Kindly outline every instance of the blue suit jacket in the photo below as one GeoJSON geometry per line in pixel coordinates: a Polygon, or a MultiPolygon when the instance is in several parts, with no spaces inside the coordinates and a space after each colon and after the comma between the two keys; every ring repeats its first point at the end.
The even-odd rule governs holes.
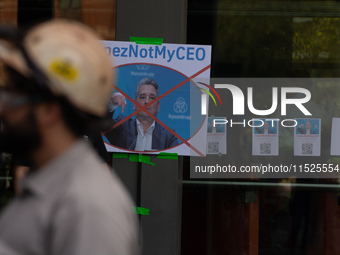
{"type": "MultiPolygon", "coordinates": [[[[111,144],[118,147],[130,150],[134,150],[136,145],[138,132],[137,133],[137,128],[136,119],[131,119],[124,122],[116,128],[105,134],[106,137],[111,144]]],[[[161,150],[172,147],[178,144],[177,138],[162,126],[156,122],[152,137],[152,149],[161,150]]],[[[126,117],[122,114],[118,114],[120,115],[115,119],[114,118],[114,123],[118,123],[118,122],[126,117]]]]}
{"type": "MultiPolygon", "coordinates": [[[[255,128],[258,133],[260,134],[264,134],[264,132],[265,132],[263,127],[259,128],[260,127],[257,127],[255,128]]],[[[274,131],[272,129],[268,129],[268,134],[274,134],[274,131]]]]}
{"type": "MultiPolygon", "coordinates": [[[[298,127],[297,129],[300,134],[306,134],[307,132],[308,131],[304,128],[302,128],[298,127]]],[[[310,130],[310,134],[316,134],[316,131],[311,129],[310,130]]]]}

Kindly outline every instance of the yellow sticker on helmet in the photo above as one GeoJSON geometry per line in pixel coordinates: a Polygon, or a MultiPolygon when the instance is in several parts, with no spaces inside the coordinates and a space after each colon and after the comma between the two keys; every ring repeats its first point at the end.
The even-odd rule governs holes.
{"type": "Polygon", "coordinates": [[[75,67],[68,61],[57,59],[59,60],[55,60],[51,61],[50,68],[50,70],[53,74],[66,79],[70,81],[73,81],[77,79],[78,77],[78,71],[76,67],[75,67]]]}

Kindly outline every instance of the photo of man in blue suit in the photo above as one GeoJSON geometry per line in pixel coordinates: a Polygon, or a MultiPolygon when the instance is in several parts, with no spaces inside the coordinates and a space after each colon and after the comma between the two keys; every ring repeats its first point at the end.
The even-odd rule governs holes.
{"type": "MultiPolygon", "coordinates": [[[[162,150],[178,145],[178,140],[174,135],[158,123],[144,111],[142,111],[136,114],[136,118],[132,118],[124,122],[109,132],[105,135],[109,142],[113,145],[124,149],[140,151],[162,150]]],[[[148,104],[159,96],[159,87],[155,80],[149,78],[141,79],[136,86],[135,97],[136,102],[143,106],[148,104]]],[[[114,106],[113,111],[118,107],[121,107],[121,113],[113,120],[115,124],[124,119],[126,116],[122,114],[126,105],[127,105],[125,96],[116,92],[111,96],[111,101],[114,106]]],[[[158,101],[146,108],[152,115],[156,117],[160,108],[160,102],[158,101]]],[[[134,105],[132,110],[136,111],[139,109],[138,106],[134,105]]]]}
{"type": "Polygon", "coordinates": [[[256,127],[255,129],[258,134],[275,134],[274,130],[270,129],[269,127],[269,123],[268,121],[264,121],[263,127],[256,127]]]}
{"type": "Polygon", "coordinates": [[[303,124],[300,124],[297,129],[300,134],[316,134],[316,131],[312,129],[311,130],[311,126],[312,126],[310,121],[307,121],[306,123],[306,127],[305,129],[303,124]]]}

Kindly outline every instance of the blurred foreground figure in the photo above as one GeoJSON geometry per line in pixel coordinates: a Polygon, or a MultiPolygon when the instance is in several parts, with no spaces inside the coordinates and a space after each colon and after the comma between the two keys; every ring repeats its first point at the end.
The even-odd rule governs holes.
{"type": "Polygon", "coordinates": [[[28,32],[25,36],[21,36],[12,28],[0,26],[0,57],[4,67],[1,78],[5,86],[0,92],[0,112],[3,122],[3,129],[0,135],[0,150],[18,155],[29,156],[35,168],[24,181],[22,195],[13,201],[2,213],[0,219],[0,255],[25,254],[112,255],[125,255],[136,254],[138,239],[137,221],[131,210],[132,202],[119,180],[103,167],[102,162],[89,144],[82,137],[89,126],[100,122],[99,117],[106,115],[106,106],[111,93],[112,77],[111,63],[102,45],[98,42],[99,38],[89,29],[81,24],[70,21],[56,20],[39,25],[28,32]]]}

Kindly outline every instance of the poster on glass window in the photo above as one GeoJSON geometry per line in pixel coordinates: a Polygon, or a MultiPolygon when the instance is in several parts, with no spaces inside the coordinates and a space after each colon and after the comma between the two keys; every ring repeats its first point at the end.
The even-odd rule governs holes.
{"type": "Polygon", "coordinates": [[[133,42],[102,41],[108,54],[112,57],[117,78],[113,86],[113,92],[109,104],[109,115],[112,122],[111,128],[102,132],[102,136],[108,151],[114,152],[143,153],[157,154],[161,152],[177,153],[179,155],[189,155],[206,156],[206,141],[194,144],[194,136],[207,137],[207,117],[201,114],[201,96],[202,92],[191,79],[196,78],[210,78],[211,46],[176,44],[146,45],[133,42]],[[193,130],[193,123],[200,123],[199,125],[195,124],[197,130],[193,130]]]}
{"type": "Polygon", "coordinates": [[[277,156],[279,153],[278,127],[278,123],[276,120],[258,119],[254,120],[254,125],[252,135],[253,140],[252,141],[252,155],[261,156],[277,156]]]}
{"type": "Polygon", "coordinates": [[[303,118],[299,119],[295,119],[297,124],[294,128],[294,156],[320,156],[321,138],[321,134],[320,130],[321,124],[321,119],[310,119],[303,118]]]}

